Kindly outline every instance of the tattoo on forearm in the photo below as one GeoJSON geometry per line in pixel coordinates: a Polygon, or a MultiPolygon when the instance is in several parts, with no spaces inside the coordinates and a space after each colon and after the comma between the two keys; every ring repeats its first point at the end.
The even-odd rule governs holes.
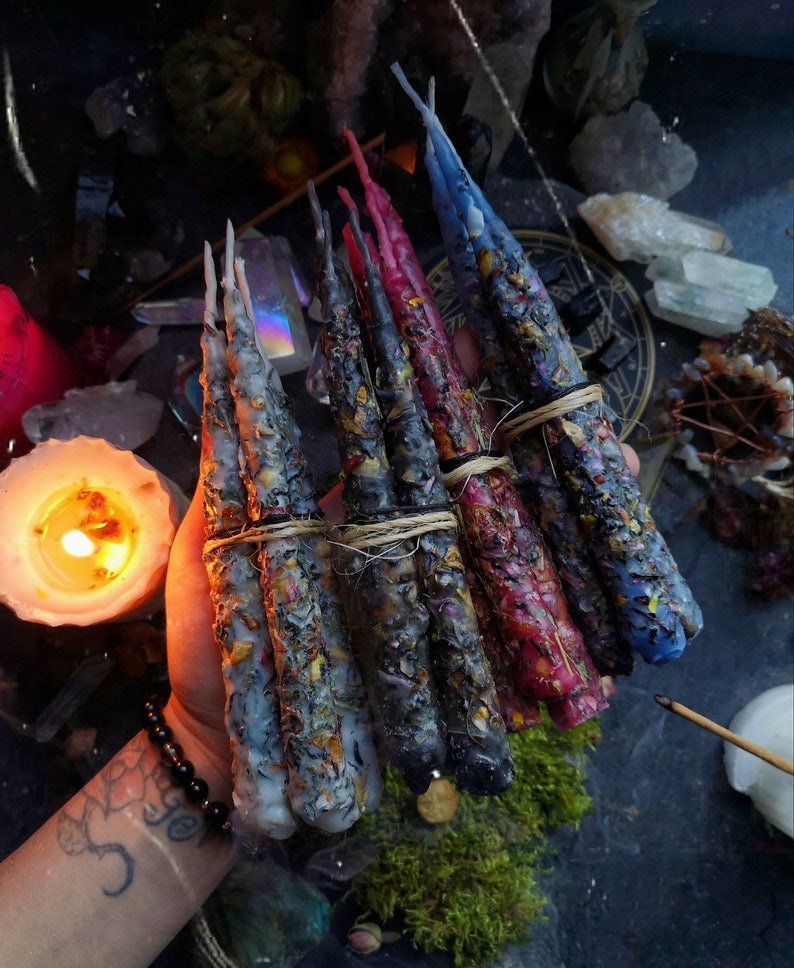
{"type": "Polygon", "coordinates": [[[133,883],[135,871],[135,857],[122,842],[107,837],[106,825],[114,820],[114,815],[125,815],[134,822],[160,830],[172,843],[194,840],[196,847],[201,847],[211,839],[199,811],[186,804],[183,793],[174,786],[167,767],[159,759],[157,753],[142,734],[137,737],[105,766],[62,811],[58,818],[57,836],[60,847],[68,855],[93,854],[99,862],[110,858],[106,885],[101,888],[105,896],[114,897],[124,893],[133,883]]]}

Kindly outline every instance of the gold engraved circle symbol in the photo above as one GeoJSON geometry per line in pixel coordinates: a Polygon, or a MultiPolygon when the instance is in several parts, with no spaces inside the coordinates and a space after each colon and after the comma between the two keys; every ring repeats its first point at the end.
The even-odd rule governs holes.
{"type": "MultiPolygon", "coordinates": [[[[619,436],[622,441],[630,436],[646,408],[653,388],[655,373],[655,346],[653,332],[639,295],[626,277],[610,262],[598,253],[559,234],[518,228],[513,232],[535,270],[549,280],[546,285],[549,295],[561,306],[589,284],[588,271],[606,309],[574,341],[576,352],[583,361],[612,337],[621,336],[634,341],[634,348],[617,368],[599,378],[607,402],[620,419],[619,436]]],[[[439,309],[450,333],[454,333],[465,321],[446,257],[431,268],[427,275],[439,309]]]]}

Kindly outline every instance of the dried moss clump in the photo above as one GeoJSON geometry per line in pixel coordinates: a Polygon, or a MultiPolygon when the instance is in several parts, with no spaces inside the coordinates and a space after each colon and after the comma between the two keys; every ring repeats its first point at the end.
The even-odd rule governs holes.
{"type": "Polygon", "coordinates": [[[598,739],[597,725],[591,722],[562,734],[544,717],[543,724],[509,738],[516,767],[516,779],[510,790],[500,797],[479,798],[460,792],[459,808],[451,822],[436,827],[423,822],[416,810],[415,798],[394,770],[387,769],[383,800],[377,812],[357,823],[357,833],[379,845],[378,859],[354,884],[355,896],[368,915],[383,922],[397,916],[403,919],[406,933],[420,950],[445,950],[452,955],[456,968],[473,968],[496,958],[506,945],[528,941],[532,922],[541,917],[545,901],[535,879],[538,867],[547,850],[546,835],[562,824],[577,825],[593,806],[584,786],[584,752],[598,739]]]}

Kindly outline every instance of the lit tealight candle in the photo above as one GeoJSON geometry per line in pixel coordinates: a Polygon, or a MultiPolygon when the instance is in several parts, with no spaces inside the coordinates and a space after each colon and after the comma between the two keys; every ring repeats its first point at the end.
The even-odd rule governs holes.
{"type": "Polygon", "coordinates": [[[47,441],[37,446],[31,453],[12,462],[0,476],[0,528],[4,536],[4,553],[0,562],[0,601],[10,606],[21,619],[51,625],[87,625],[116,620],[154,608],[163,583],[169,552],[182,509],[178,497],[165,479],[140,458],[99,438],[78,437],[70,441],[47,441]]]}

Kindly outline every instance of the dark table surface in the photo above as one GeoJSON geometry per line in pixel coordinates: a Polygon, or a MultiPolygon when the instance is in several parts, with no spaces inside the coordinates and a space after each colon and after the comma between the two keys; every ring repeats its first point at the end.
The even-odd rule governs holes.
{"type": "MultiPolygon", "coordinates": [[[[660,691],[725,725],[745,703],[771,686],[792,681],[792,599],[763,604],[748,595],[749,552],[714,540],[702,510],[708,485],[669,462],[656,489],[652,512],[704,612],[705,630],[676,663],[660,668],[639,664],[631,678],[620,681],[601,722],[602,737],[590,759],[588,785],[595,809],[576,831],[563,830],[552,838],[557,855],[542,883],[549,899],[547,924],[536,926],[531,944],[506,953],[499,965],[580,968],[604,966],[788,966],[794,953],[793,853],[791,841],[767,827],[748,798],[731,790],[724,773],[720,740],[661,710],[652,699],[660,691]]],[[[791,63],[653,49],[641,96],[697,152],[699,163],[693,182],[670,201],[673,208],[723,224],[738,258],[771,267],[779,287],[773,306],[792,312],[791,219],[793,182],[791,63]]],[[[120,677],[84,716],[98,729],[96,752],[79,762],[65,758],[59,743],[39,744],[0,720],[0,858],[36,829],[133,730],[141,683],[120,677]]],[[[496,208],[512,226],[561,231],[560,217],[530,155],[516,142],[485,188],[496,208]]],[[[69,663],[49,663],[49,680],[39,679],[33,658],[55,643],[68,656],[69,636],[20,623],[6,610],[0,611],[0,667],[15,671],[24,715],[35,718],[69,663]]],[[[53,213],[24,197],[10,175],[0,186],[8,229],[0,250],[0,281],[32,293],[29,270],[34,254],[46,257],[53,213]]],[[[595,244],[573,211],[581,196],[564,159],[565,134],[540,95],[523,112],[531,144],[580,240],[595,244]]],[[[197,447],[168,410],[157,435],[138,452],[189,492],[197,474],[197,447]]],[[[178,355],[197,355],[198,328],[164,329],[158,347],[138,362],[131,373],[141,388],[167,399],[178,355]]],[[[285,379],[319,480],[337,467],[328,411],[306,393],[302,374],[285,379]]],[[[400,180],[392,188],[421,257],[429,268],[442,256],[423,186],[400,180]]],[[[189,243],[221,237],[226,217],[242,222],[258,210],[254,199],[235,196],[183,212],[189,243]]],[[[697,353],[698,336],[654,320],[657,388],[697,353]]],[[[309,215],[299,203],[262,230],[288,236],[308,272],[311,267],[309,215]]],[[[449,964],[445,956],[417,956],[403,944],[369,958],[368,965],[449,964]]],[[[331,938],[302,962],[305,968],[359,963],[331,938]]],[[[51,288],[30,307],[64,339],[74,322],[50,316],[56,277],[50,274],[51,288]]],[[[187,938],[182,935],[156,963],[180,968],[191,963],[187,938]]],[[[35,148],[51,194],[68,173],[44,161],[44,134],[35,148]]],[[[169,289],[166,294],[202,293],[195,274],[169,289]]],[[[624,263],[619,269],[643,292],[642,267],[624,263]]],[[[32,66],[17,67],[22,78],[32,66]]]]}

